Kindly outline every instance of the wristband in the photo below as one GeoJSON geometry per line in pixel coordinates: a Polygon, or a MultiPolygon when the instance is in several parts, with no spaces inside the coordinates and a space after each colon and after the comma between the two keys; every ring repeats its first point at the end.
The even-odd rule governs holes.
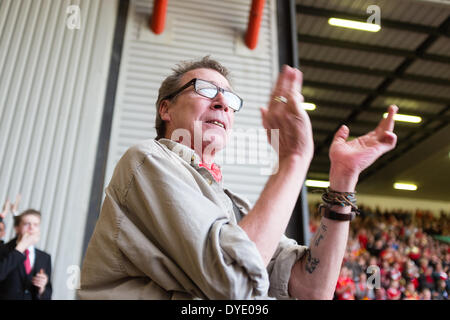
{"type": "Polygon", "coordinates": [[[349,213],[340,213],[333,211],[325,205],[321,204],[318,209],[320,214],[324,217],[332,220],[339,221],[350,221],[354,219],[355,215],[353,211],[349,213]]]}

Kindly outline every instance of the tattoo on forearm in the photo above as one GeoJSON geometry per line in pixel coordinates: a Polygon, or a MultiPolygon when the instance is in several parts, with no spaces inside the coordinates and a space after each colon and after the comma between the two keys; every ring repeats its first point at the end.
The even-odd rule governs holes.
{"type": "Polygon", "coordinates": [[[315,258],[311,256],[311,250],[309,249],[307,249],[306,264],[305,268],[308,273],[312,274],[318,265],[319,265],[320,261],[318,258],[315,258]]]}
{"type": "Polygon", "coordinates": [[[327,226],[322,223],[318,229],[317,234],[315,238],[315,242],[314,243],[316,247],[319,246],[320,241],[325,238],[325,233],[327,230],[327,226]]]}

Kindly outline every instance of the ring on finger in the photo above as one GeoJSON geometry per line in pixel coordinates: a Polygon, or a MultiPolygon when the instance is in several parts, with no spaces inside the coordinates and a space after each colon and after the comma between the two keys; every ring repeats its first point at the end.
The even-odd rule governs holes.
{"type": "Polygon", "coordinates": [[[282,96],[274,96],[273,100],[279,102],[285,103],[286,104],[288,100],[287,99],[286,97],[282,96]]]}

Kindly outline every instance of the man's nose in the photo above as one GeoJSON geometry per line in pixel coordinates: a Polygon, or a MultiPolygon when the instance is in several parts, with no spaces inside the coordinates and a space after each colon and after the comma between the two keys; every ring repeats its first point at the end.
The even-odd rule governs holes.
{"type": "Polygon", "coordinates": [[[215,98],[214,100],[214,104],[212,104],[212,108],[218,110],[218,109],[222,109],[226,112],[230,111],[225,98],[225,97],[222,92],[219,92],[215,98]]]}

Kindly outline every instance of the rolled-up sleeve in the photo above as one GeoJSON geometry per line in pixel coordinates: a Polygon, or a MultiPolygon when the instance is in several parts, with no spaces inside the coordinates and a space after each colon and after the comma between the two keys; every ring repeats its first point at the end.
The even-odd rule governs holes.
{"type": "Polygon", "coordinates": [[[283,235],[281,240],[274,255],[271,260],[267,268],[269,275],[270,283],[269,296],[279,299],[291,299],[291,298],[288,292],[288,286],[292,268],[297,261],[303,256],[307,247],[305,246],[298,245],[296,241],[283,235]]]}
{"type": "Polygon", "coordinates": [[[206,183],[201,176],[197,177],[186,175],[186,168],[179,164],[157,154],[150,153],[145,155],[140,163],[133,170],[123,173],[122,178],[129,180],[120,182],[127,186],[121,193],[120,205],[124,208],[124,217],[120,220],[117,241],[119,249],[134,266],[148,276],[166,291],[184,291],[195,297],[206,299],[249,299],[267,296],[269,288],[269,277],[261,257],[255,245],[241,228],[228,217],[226,212],[213,201],[203,194],[201,184],[206,183]],[[129,239],[139,239],[139,243],[134,243],[129,239]]]}

